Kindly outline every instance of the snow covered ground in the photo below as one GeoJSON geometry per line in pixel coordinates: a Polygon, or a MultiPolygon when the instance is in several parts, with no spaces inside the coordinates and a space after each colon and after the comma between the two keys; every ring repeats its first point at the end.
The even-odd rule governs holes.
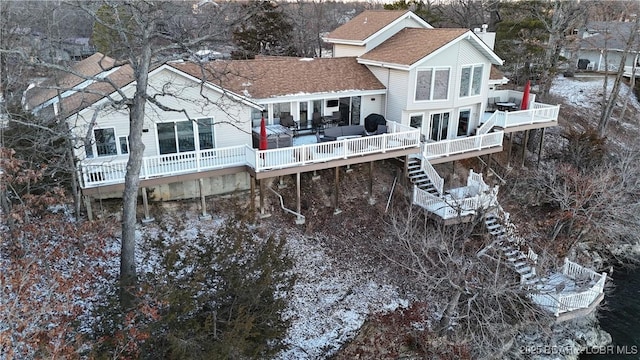
{"type": "MultiPolygon", "coordinates": [[[[560,76],[554,80],[550,93],[563,98],[566,103],[580,108],[599,111],[601,107],[600,103],[602,99],[604,75],[599,74],[576,74],[576,77],[568,78],[560,76]]],[[[620,88],[619,103],[623,102],[624,98],[629,98],[628,106],[635,108],[636,110],[640,110],[640,104],[635,96],[632,96],[629,86],[623,83],[620,88]]],[[[609,93],[613,86],[614,80],[613,76],[609,76],[608,80],[607,91],[609,93]]]]}
{"type": "MultiPolygon", "coordinates": [[[[374,312],[394,310],[399,307],[406,307],[408,302],[402,299],[394,287],[377,282],[372,276],[354,264],[337,263],[322,247],[320,239],[303,235],[294,228],[283,230],[280,235],[286,236],[289,255],[295,260],[294,270],[296,277],[293,293],[289,295],[289,307],[283,317],[291,322],[288,334],[284,341],[290,348],[280,354],[276,359],[315,359],[324,358],[336,352],[345,342],[354,337],[368,315],[374,312]]],[[[170,212],[183,212],[179,220],[174,216],[166,216],[146,226],[140,225],[137,235],[139,243],[137,256],[138,272],[153,272],[155,268],[162,265],[158,255],[154,253],[153,246],[144,240],[162,239],[163,242],[187,243],[201,235],[215,232],[222,224],[222,219],[217,217],[204,221],[199,220],[197,210],[185,212],[168,204],[163,206],[170,212]]],[[[265,223],[258,223],[257,227],[271,227],[266,219],[265,223]]]]}

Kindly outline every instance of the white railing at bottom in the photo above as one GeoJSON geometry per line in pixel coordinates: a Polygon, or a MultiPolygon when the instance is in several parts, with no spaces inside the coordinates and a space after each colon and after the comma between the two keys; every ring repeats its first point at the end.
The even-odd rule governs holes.
{"type": "Polygon", "coordinates": [[[600,274],[592,270],[566,259],[562,269],[562,274],[575,280],[583,279],[582,280],[588,279],[592,281],[597,281],[590,287],[582,291],[571,293],[547,294],[529,294],[534,302],[558,316],[563,313],[577,310],[587,308],[603,293],[607,276],[604,272],[600,274]]]}
{"type": "Polygon", "coordinates": [[[434,195],[415,186],[414,186],[412,199],[414,204],[419,206],[431,212],[445,220],[453,219],[463,216],[474,214],[478,211],[491,205],[497,201],[497,187],[488,192],[462,198],[455,199],[451,197],[439,197],[434,195]]]}

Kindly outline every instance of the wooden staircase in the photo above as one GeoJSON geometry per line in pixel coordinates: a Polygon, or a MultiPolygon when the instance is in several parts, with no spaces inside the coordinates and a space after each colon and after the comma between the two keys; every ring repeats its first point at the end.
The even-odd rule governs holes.
{"type": "Polygon", "coordinates": [[[501,221],[500,217],[494,211],[485,216],[484,221],[485,226],[488,231],[495,239],[492,246],[497,252],[501,254],[515,271],[520,275],[521,283],[526,287],[533,287],[539,283],[540,279],[536,273],[537,254],[527,247],[526,254],[522,249],[526,246],[522,240],[508,234],[505,227],[501,221]]]}
{"type": "Polygon", "coordinates": [[[409,157],[407,166],[408,172],[408,176],[411,183],[412,183],[422,190],[426,191],[431,194],[435,196],[439,196],[441,195],[432,182],[427,173],[423,170],[421,165],[423,160],[419,157],[409,157]]]}

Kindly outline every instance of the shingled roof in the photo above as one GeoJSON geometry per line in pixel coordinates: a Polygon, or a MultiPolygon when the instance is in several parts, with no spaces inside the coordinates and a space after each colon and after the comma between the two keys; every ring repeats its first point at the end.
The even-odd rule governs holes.
{"type": "Polygon", "coordinates": [[[100,53],[97,53],[75,64],[70,71],[59,71],[50,79],[28,90],[25,95],[26,103],[29,109],[34,109],[60,97],[61,101],[58,106],[61,116],[70,115],[87,107],[115,91],[115,90],[133,81],[133,72],[130,65],[116,66],[115,60],[100,53]],[[82,77],[75,74],[82,74],[82,77]]]}
{"type": "Polygon", "coordinates": [[[167,64],[190,75],[241,95],[255,99],[263,99],[282,96],[301,94],[320,93],[329,93],[358,90],[384,90],[385,88],[369,70],[363,65],[358,64],[356,58],[299,58],[272,57],[252,60],[217,61],[208,63],[204,69],[197,64],[188,62],[167,64]]]}
{"type": "Polygon", "coordinates": [[[399,10],[395,11],[383,10],[369,10],[361,13],[343,25],[328,34],[326,38],[331,39],[337,39],[355,41],[363,41],[372,35],[373,35],[391,23],[409,12],[408,10],[399,10]]]}
{"type": "Polygon", "coordinates": [[[380,45],[359,57],[364,60],[409,66],[420,60],[467,32],[470,31],[466,29],[448,28],[429,29],[405,28],[380,45]]]}

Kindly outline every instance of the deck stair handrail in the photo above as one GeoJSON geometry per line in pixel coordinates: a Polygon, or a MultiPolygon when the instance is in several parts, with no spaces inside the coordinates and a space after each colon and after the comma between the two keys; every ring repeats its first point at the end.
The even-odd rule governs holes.
{"type": "MultiPolygon", "coordinates": [[[[425,173],[433,185],[440,195],[444,194],[443,193],[444,185],[444,179],[439,175],[435,169],[423,155],[423,151],[419,154],[412,154],[411,157],[416,158],[420,161],[420,170],[425,173]]],[[[421,144],[422,148],[425,144],[421,144]]]]}
{"type": "MultiPolygon", "coordinates": [[[[508,233],[501,222],[497,212],[491,212],[485,216],[485,224],[488,230],[496,239],[491,246],[501,252],[515,271],[519,273],[521,278],[521,283],[528,291],[528,296],[540,307],[552,313],[557,317],[561,314],[590,307],[602,296],[606,279],[606,273],[599,274],[592,270],[582,266],[565,258],[560,274],[571,281],[587,283],[587,285],[572,291],[563,292],[564,284],[560,289],[555,285],[547,283],[548,279],[538,276],[535,270],[538,256],[528,245],[526,253],[520,249],[526,244],[518,244],[513,235],[508,233]]],[[[482,249],[479,254],[486,254],[486,249],[482,249]]]]}
{"type": "MultiPolygon", "coordinates": [[[[475,214],[483,209],[489,208],[497,203],[497,199],[498,187],[490,188],[484,181],[481,174],[477,174],[471,170],[467,181],[467,187],[448,190],[452,193],[446,194],[441,190],[435,193],[430,192],[422,189],[418,186],[414,184],[412,195],[412,203],[421,207],[445,220],[453,219],[475,214]],[[469,191],[473,195],[466,195],[469,191]]],[[[444,180],[439,176],[433,167],[429,165],[428,167],[435,175],[431,176],[440,180],[438,186],[442,189],[444,180]]]]}

